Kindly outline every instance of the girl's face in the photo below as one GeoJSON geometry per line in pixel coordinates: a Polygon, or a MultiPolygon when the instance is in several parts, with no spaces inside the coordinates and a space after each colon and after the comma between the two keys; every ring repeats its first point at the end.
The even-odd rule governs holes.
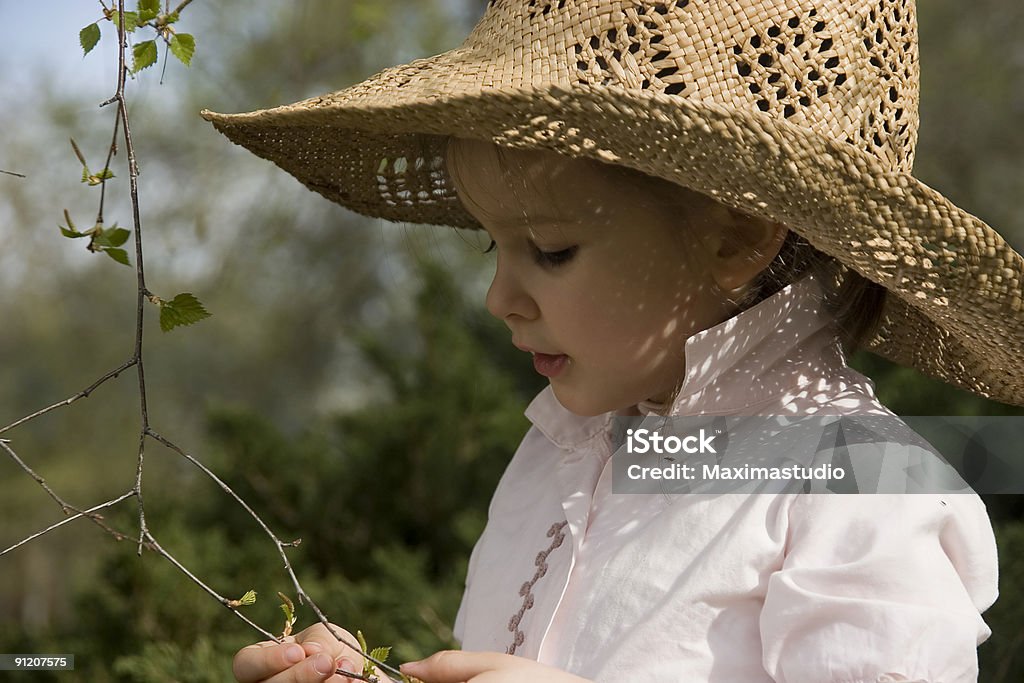
{"type": "Polygon", "coordinates": [[[514,345],[533,354],[536,370],[547,376],[560,403],[576,414],[588,416],[631,407],[645,400],[667,400],[685,375],[684,340],[730,317],[733,309],[719,284],[710,254],[721,248],[715,237],[722,207],[698,195],[672,186],[684,201],[666,201],[665,184],[648,183],[599,162],[567,158],[550,152],[501,150],[486,142],[457,140],[448,154],[456,189],[467,210],[483,225],[496,246],[497,268],[486,299],[487,309],[509,327],[514,345]]]}

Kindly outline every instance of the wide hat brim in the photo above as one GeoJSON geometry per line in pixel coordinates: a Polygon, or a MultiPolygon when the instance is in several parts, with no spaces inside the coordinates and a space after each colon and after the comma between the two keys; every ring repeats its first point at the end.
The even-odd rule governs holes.
{"type": "Polygon", "coordinates": [[[234,142],[283,168],[312,190],[356,212],[393,221],[480,228],[457,199],[444,165],[444,143],[449,136],[477,138],[516,148],[541,149],[623,165],[706,194],[736,209],[785,224],[817,248],[890,291],[882,321],[867,348],[886,358],[990,399],[1024,406],[1024,313],[1022,303],[1023,260],[994,229],[909,174],[895,172],[871,154],[771,116],[660,93],[612,86],[550,85],[515,90],[482,88],[457,94],[400,88],[400,68],[336,93],[277,108],[231,115],[202,111],[203,117],[234,142]]]}

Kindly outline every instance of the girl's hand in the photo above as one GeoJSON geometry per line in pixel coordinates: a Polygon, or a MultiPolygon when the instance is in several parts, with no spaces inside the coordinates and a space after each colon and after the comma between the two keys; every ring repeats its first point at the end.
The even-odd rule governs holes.
{"type": "Polygon", "coordinates": [[[590,683],[585,679],[534,661],[511,655],[485,652],[441,651],[424,660],[403,664],[400,668],[404,674],[418,678],[428,683],[590,683]]]}
{"type": "MultiPolygon", "coordinates": [[[[323,624],[316,623],[292,637],[285,638],[285,642],[265,641],[248,646],[237,652],[233,662],[233,673],[238,683],[321,683],[325,681],[336,683],[351,680],[333,673],[336,668],[357,672],[361,671],[363,658],[358,652],[341,643],[323,624]]],[[[331,625],[347,640],[354,643],[357,639],[342,628],[331,625]]]]}

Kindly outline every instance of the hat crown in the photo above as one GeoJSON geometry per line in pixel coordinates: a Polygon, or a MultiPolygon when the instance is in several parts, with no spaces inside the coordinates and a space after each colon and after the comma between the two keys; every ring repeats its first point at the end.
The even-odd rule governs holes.
{"type": "Polygon", "coordinates": [[[853,145],[877,157],[892,171],[911,172],[918,129],[919,73],[915,0],[724,1],[688,0],[491,0],[483,17],[461,48],[487,56],[492,68],[480,85],[487,88],[542,86],[546,84],[608,86],[654,91],[736,109],[753,110],[812,130],[835,141],[853,145]]]}

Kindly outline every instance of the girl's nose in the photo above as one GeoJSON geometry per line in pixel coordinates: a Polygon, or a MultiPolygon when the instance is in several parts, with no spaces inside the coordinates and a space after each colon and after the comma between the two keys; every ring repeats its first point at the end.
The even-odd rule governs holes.
{"type": "Polygon", "coordinates": [[[537,304],[524,288],[514,269],[509,264],[505,263],[499,250],[497,258],[496,271],[486,297],[486,307],[493,316],[500,320],[505,321],[511,317],[517,317],[531,320],[539,317],[539,309],[537,304]]]}

